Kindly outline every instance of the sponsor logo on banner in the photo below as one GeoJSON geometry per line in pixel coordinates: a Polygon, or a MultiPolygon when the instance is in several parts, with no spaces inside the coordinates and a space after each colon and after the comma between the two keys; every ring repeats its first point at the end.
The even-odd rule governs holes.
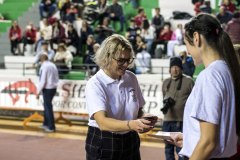
{"type": "Polygon", "coordinates": [[[15,105],[19,100],[21,96],[19,95],[24,95],[25,104],[26,103],[30,102],[28,100],[30,94],[38,95],[37,94],[37,89],[34,83],[30,79],[26,81],[18,81],[13,83],[9,82],[9,85],[5,87],[4,88],[1,92],[3,93],[7,93],[10,97],[12,101],[12,104],[15,105]]]}

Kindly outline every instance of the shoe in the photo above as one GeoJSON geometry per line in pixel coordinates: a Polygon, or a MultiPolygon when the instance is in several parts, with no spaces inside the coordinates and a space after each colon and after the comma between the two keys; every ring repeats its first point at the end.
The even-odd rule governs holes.
{"type": "Polygon", "coordinates": [[[44,125],[39,126],[40,129],[45,129],[43,130],[48,129],[48,127],[44,125]]]}
{"type": "Polygon", "coordinates": [[[56,131],[53,129],[45,128],[44,131],[48,133],[54,133],[56,131]]]}

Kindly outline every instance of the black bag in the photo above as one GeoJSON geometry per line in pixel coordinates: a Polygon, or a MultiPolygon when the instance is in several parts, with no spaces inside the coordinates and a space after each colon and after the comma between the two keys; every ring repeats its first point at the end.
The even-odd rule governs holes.
{"type": "Polygon", "coordinates": [[[192,2],[193,6],[196,2],[199,2],[199,0],[192,0],[192,2]]]}
{"type": "Polygon", "coordinates": [[[161,47],[156,47],[155,51],[154,58],[162,58],[164,53],[163,48],[161,47]]]}
{"type": "Polygon", "coordinates": [[[183,19],[187,20],[193,17],[192,15],[186,12],[177,11],[173,11],[173,19],[183,19]]]}

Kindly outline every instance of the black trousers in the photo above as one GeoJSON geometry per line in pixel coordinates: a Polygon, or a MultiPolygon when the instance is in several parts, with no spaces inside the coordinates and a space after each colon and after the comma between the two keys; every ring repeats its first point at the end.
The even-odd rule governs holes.
{"type": "Polygon", "coordinates": [[[43,89],[43,93],[44,109],[44,120],[43,125],[48,127],[51,130],[55,130],[55,123],[53,111],[53,106],[52,101],[54,97],[54,96],[56,93],[56,89],[43,89]]]}
{"type": "Polygon", "coordinates": [[[118,134],[106,131],[102,131],[98,128],[93,127],[89,126],[86,141],[85,147],[86,153],[86,159],[89,160],[141,160],[139,148],[140,148],[140,140],[137,132],[133,131],[131,131],[125,134],[118,134]]]}

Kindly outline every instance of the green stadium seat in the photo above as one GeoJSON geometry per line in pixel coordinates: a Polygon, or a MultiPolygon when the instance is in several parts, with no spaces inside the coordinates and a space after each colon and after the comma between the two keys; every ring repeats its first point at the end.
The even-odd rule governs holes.
{"type": "Polygon", "coordinates": [[[74,80],[85,80],[86,78],[86,72],[82,71],[70,71],[68,74],[64,75],[63,74],[63,79],[74,80]]]}
{"type": "Polygon", "coordinates": [[[73,66],[75,64],[82,64],[83,62],[83,58],[81,57],[74,57],[72,62],[73,66]]]}

